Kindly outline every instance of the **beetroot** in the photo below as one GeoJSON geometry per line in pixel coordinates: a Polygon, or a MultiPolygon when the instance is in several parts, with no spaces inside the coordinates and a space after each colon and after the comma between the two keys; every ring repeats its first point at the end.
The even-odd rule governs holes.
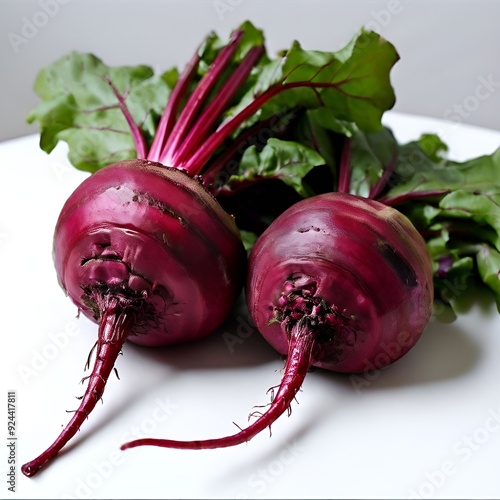
{"type": "Polygon", "coordinates": [[[31,477],[63,447],[76,432],[103,395],[105,384],[126,339],[141,345],[158,346],[193,340],[212,332],[226,318],[241,287],[244,271],[245,253],[234,221],[204,189],[198,182],[180,170],[149,161],[136,159],[125,161],[106,167],[90,177],[77,188],[64,205],[56,227],[54,241],[54,259],[60,282],[80,311],[100,324],[95,352],[95,362],[85,394],[74,416],[52,446],[34,460],[23,466],[22,472],[31,477]]]}
{"type": "Polygon", "coordinates": [[[202,449],[232,446],[245,442],[270,425],[289,408],[309,369],[315,366],[338,372],[362,372],[374,367],[381,368],[399,359],[417,342],[430,317],[433,297],[433,280],[431,262],[423,239],[406,217],[394,209],[375,201],[343,193],[327,193],[298,202],[275,220],[258,240],[251,253],[246,291],[248,308],[260,332],[277,351],[288,356],[282,380],[267,411],[247,428],[233,435],[223,438],[188,442],[156,439],[143,439],[124,444],[123,449],[145,444],[184,449],[202,449]]]}
{"type": "Polygon", "coordinates": [[[226,83],[232,85],[223,95],[210,103],[208,112],[198,113],[240,41],[244,32],[237,31],[227,46],[222,49],[179,113],[179,107],[185,99],[201,58],[197,52],[178,80],[166,105],[149,151],[143,133],[134,119],[125,99],[108,75],[101,76],[116,100],[113,106],[121,111],[134,142],[137,158],[107,165],[83,182],[68,199],[61,212],[54,235],[54,261],[61,285],[81,311],[99,324],[94,364],[85,393],[72,419],[49,448],[33,460],[23,465],[21,469],[26,476],[32,476],[56,455],[78,430],[102,396],[106,382],[126,338],[140,345],[157,346],[189,341],[211,333],[227,316],[242,287],[246,264],[246,254],[234,219],[226,213],[196,176],[205,166],[199,160],[193,161],[197,153],[205,153],[207,160],[217,146],[198,147],[205,140],[238,88],[234,79],[244,80],[264,51],[260,45],[251,49],[226,83]],[[190,135],[189,125],[198,130],[198,135],[190,135]],[[211,110],[215,101],[219,106],[218,113],[211,110]]]}
{"type": "Polygon", "coordinates": [[[198,338],[214,330],[225,319],[240,288],[244,274],[244,252],[235,222],[205,190],[199,183],[180,170],[145,160],[127,160],[102,169],[79,186],[67,201],[61,212],[55,231],[54,250],[55,265],[62,286],[83,313],[97,321],[104,308],[103,302],[108,295],[115,296],[133,318],[134,327],[128,336],[133,343],[149,346],[161,346],[198,338]]]}

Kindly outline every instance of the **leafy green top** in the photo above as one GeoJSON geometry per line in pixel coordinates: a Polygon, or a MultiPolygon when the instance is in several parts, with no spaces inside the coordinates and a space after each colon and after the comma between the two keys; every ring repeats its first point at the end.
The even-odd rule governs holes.
{"type": "Polygon", "coordinates": [[[234,31],[226,44],[213,32],[206,37],[181,73],[174,68],[158,75],[148,66],[109,67],[92,54],[71,53],[41,70],[34,86],[42,102],[29,114],[28,121],[40,123],[42,149],[49,153],[61,139],[69,144],[69,160],[79,169],[94,172],[112,162],[139,156],[187,170],[192,175],[201,174],[206,187],[236,219],[248,249],[273,218],[299,199],[335,189],[370,198],[395,206],[406,214],[425,238],[434,266],[437,300],[449,304],[449,283],[457,286],[476,277],[494,293],[500,311],[500,151],[462,163],[446,160],[446,145],[435,135],[427,134],[409,144],[398,144],[390,130],[382,126],[382,115],[396,102],[389,74],[399,57],[394,47],[374,32],[361,29],[346,46],[335,52],[305,51],[297,41],[272,59],[265,52],[263,32],[247,21],[234,31]]]}
{"type": "Polygon", "coordinates": [[[193,173],[202,173],[224,142],[233,141],[252,126],[273,116],[283,116],[301,109],[327,108],[340,127],[343,122],[357,125],[362,130],[380,130],[382,113],[392,107],[395,99],[388,75],[398,56],[393,46],[375,33],[361,30],[346,47],[337,52],[315,52],[304,50],[297,42],[273,60],[265,54],[263,33],[247,21],[233,33],[230,42],[225,44],[213,32],[207,36],[181,76],[174,68],[158,75],[148,66],[109,67],[93,55],[73,52],[41,70],[34,86],[42,102],[28,115],[28,121],[40,123],[42,149],[49,153],[61,139],[69,144],[70,160],[77,168],[93,172],[112,162],[137,156],[149,158],[185,168],[193,173]],[[160,116],[169,124],[160,127],[160,116]]]}

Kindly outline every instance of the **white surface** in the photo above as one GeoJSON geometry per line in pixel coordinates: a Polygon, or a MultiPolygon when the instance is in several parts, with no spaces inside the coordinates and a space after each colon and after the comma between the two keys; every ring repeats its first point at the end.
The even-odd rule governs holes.
{"type": "Polygon", "coordinates": [[[308,49],[336,50],[343,46],[361,26],[376,30],[396,45],[401,57],[392,74],[397,96],[396,111],[444,118],[500,130],[500,78],[498,22],[500,18],[500,2],[495,0],[181,0],[7,0],[0,0],[0,140],[38,131],[24,123],[25,117],[38,100],[32,90],[34,78],[40,68],[72,50],[95,53],[110,65],[129,64],[149,64],[159,69],[185,64],[203,36],[212,29],[225,36],[245,19],[249,19],[265,30],[270,52],[287,47],[296,38],[308,49]]]}
{"type": "MultiPolygon", "coordinates": [[[[232,421],[244,425],[252,406],[268,402],[265,390],[279,382],[282,360],[247,323],[247,314],[242,307],[232,322],[203,342],[167,349],[149,349],[127,344],[117,364],[121,380],[111,377],[103,399],[67,450],[37,476],[29,480],[18,471],[16,494],[10,494],[4,482],[0,496],[4,498],[499,498],[498,464],[500,460],[500,316],[488,297],[475,298],[473,307],[450,325],[432,321],[417,346],[399,362],[362,380],[318,370],[308,375],[291,417],[282,416],[273,426],[272,439],[265,431],[245,446],[197,452],[147,448],[118,452],[119,445],[136,434],[183,439],[216,437],[236,431],[232,421]],[[240,341],[229,348],[228,333],[240,341]]],[[[96,326],[83,318],[75,319],[75,309],[59,288],[51,258],[52,229],[65,198],[86,175],[67,166],[63,146],[48,157],[38,149],[36,135],[0,144],[3,189],[0,199],[0,261],[2,265],[0,304],[3,322],[2,399],[13,388],[18,394],[18,464],[30,460],[49,444],[69,419],[66,409],[75,409],[83,388],[79,383],[87,355],[95,340],[96,326]]],[[[423,131],[440,131],[451,147],[451,156],[460,160],[495,150],[500,144],[500,132],[445,123],[439,121],[391,113],[385,118],[402,141],[415,138],[423,131]]]]}

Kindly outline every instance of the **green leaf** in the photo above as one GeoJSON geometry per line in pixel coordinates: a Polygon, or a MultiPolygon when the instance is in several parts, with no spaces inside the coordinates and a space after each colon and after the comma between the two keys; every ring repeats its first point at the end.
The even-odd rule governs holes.
{"type": "Polygon", "coordinates": [[[436,162],[429,156],[418,141],[414,141],[400,146],[395,171],[394,177],[389,185],[390,189],[387,193],[388,198],[404,195],[417,192],[433,190],[448,190],[449,187],[460,183],[460,174],[452,169],[447,169],[445,160],[436,162]]]}
{"type": "Polygon", "coordinates": [[[337,118],[331,109],[324,107],[308,110],[308,114],[311,122],[314,122],[315,128],[319,130],[320,127],[326,130],[349,137],[353,136],[358,130],[354,123],[337,118]]]}
{"type": "Polygon", "coordinates": [[[198,73],[201,77],[208,69],[213,62],[219,52],[225,44],[224,42],[215,32],[211,31],[206,36],[198,50],[199,64],[198,69],[198,73]]]}
{"type": "Polygon", "coordinates": [[[328,108],[309,109],[295,117],[293,132],[290,136],[297,142],[308,145],[320,154],[326,164],[329,168],[332,176],[329,186],[334,186],[334,180],[337,175],[339,145],[343,144],[344,136],[351,136],[355,130],[355,126],[346,122],[342,122],[336,119],[328,108]]]}
{"type": "Polygon", "coordinates": [[[438,208],[430,204],[424,203],[409,203],[401,208],[400,211],[409,218],[415,227],[420,230],[429,229],[436,231],[442,230],[442,226],[434,223],[441,212],[438,208]]]}
{"type": "MultiPolygon", "coordinates": [[[[233,61],[237,63],[241,61],[252,47],[264,44],[265,40],[263,31],[255,26],[249,21],[245,21],[237,27],[235,31],[241,31],[242,35],[234,54],[233,61]]],[[[200,63],[198,71],[201,76],[206,72],[217,56],[220,51],[228,42],[219,37],[216,32],[211,31],[205,38],[198,51],[200,59],[200,63]]]]}
{"type": "Polygon", "coordinates": [[[390,129],[383,128],[378,132],[367,134],[358,131],[354,133],[351,139],[350,151],[351,167],[350,193],[361,196],[368,197],[372,188],[376,185],[383,173],[388,167],[397,155],[398,145],[390,129]]]}
{"type": "Polygon", "coordinates": [[[335,172],[336,156],[336,145],[330,129],[322,124],[319,115],[323,108],[313,110],[307,110],[297,122],[294,133],[294,139],[303,144],[310,144],[312,148],[316,150],[324,159],[326,164],[330,166],[332,172],[335,172]]]}
{"type": "Polygon", "coordinates": [[[280,59],[265,59],[259,64],[255,84],[240,101],[227,114],[228,118],[235,115],[242,110],[258,96],[271,89],[282,87],[284,90],[277,93],[248,119],[245,126],[249,126],[259,120],[282,114],[291,109],[297,108],[308,109],[327,108],[338,123],[353,123],[363,131],[375,131],[381,128],[381,118],[384,112],[393,107],[395,100],[394,92],[390,82],[390,71],[399,58],[394,46],[374,32],[361,30],[344,48],[336,52],[325,52],[304,50],[296,40],[288,50],[284,51],[280,59]]]}
{"type": "MultiPolygon", "coordinates": [[[[400,147],[396,169],[397,179],[392,189],[387,193],[388,197],[433,190],[465,190],[471,192],[475,191],[485,194],[493,194],[499,191],[500,181],[498,174],[500,170],[500,148],[491,155],[484,155],[465,162],[457,162],[449,161],[436,154],[436,150],[431,150],[430,155],[423,149],[420,141],[414,141],[400,147]]],[[[438,151],[443,151],[441,146],[438,151]]]]}
{"type": "Polygon", "coordinates": [[[169,90],[172,90],[177,82],[177,81],[179,77],[179,73],[178,69],[174,67],[162,73],[162,74],[160,78],[164,81],[167,86],[169,90]]]}
{"type": "Polygon", "coordinates": [[[493,242],[496,247],[500,250],[500,189],[495,193],[490,189],[488,193],[483,193],[479,191],[459,190],[453,192],[444,197],[441,201],[439,205],[442,210],[442,214],[448,217],[470,219],[480,224],[488,225],[495,230],[496,236],[493,242]]]}
{"type": "Polygon", "coordinates": [[[500,149],[489,155],[483,155],[464,162],[449,161],[443,155],[447,148],[436,135],[427,134],[417,141],[401,146],[393,185],[385,198],[398,197],[404,203],[398,207],[409,218],[424,236],[434,265],[436,293],[444,302],[450,291],[450,283],[461,285],[467,280],[477,277],[492,290],[500,306],[500,287],[499,281],[500,265],[500,149]],[[430,192],[444,190],[440,196],[419,200],[414,196],[426,191],[430,192]]]}
{"type": "Polygon", "coordinates": [[[166,75],[162,77],[156,76],[151,68],[146,66],[132,66],[108,67],[98,58],[91,54],[82,54],[73,52],[39,71],[35,84],[35,90],[41,99],[40,103],[28,116],[28,122],[39,122],[41,131],[40,145],[44,151],[49,152],[54,148],[59,140],[66,140],[70,147],[70,160],[77,168],[93,172],[111,162],[135,157],[136,153],[133,139],[126,121],[119,108],[117,99],[106,79],[109,79],[121,95],[125,97],[126,104],[134,120],[139,126],[148,143],[154,134],[157,120],[165,105],[169,92],[169,86],[166,82],[166,75]]]}
{"type": "MultiPolygon", "coordinates": [[[[396,172],[398,176],[393,187],[387,194],[387,198],[402,196],[409,200],[416,194],[427,191],[441,190],[446,191],[438,198],[436,207],[440,213],[434,213],[433,217],[453,228],[454,232],[475,241],[487,241],[500,250],[500,149],[489,155],[485,155],[463,162],[456,162],[440,159],[436,162],[425,153],[417,141],[401,147],[396,172]]],[[[439,151],[445,150],[440,146],[439,151]]]]}
{"type": "Polygon", "coordinates": [[[440,160],[444,159],[444,155],[448,150],[448,146],[440,139],[438,135],[434,134],[426,133],[427,134],[422,134],[418,141],[419,144],[423,151],[429,158],[435,162],[439,162],[440,160]]]}
{"type": "Polygon", "coordinates": [[[375,131],[381,129],[381,118],[384,112],[394,106],[395,96],[389,79],[390,71],[399,58],[394,46],[374,32],[362,29],[342,50],[333,53],[303,50],[299,43],[295,42],[288,52],[283,66],[284,84],[305,81],[330,85],[313,91],[309,89],[301,89],[301,98],[308,107],[328,106],[338,119],[353,122],[363,131],[375,131]]]}
{"type": "Polygon", "coordinates": [[[298,143],[271,138],[261,152],[254,145],[247,148],[241,160],[240,173],[231,176],[228,182],[229,188],[235,190],[240,186],[268,179],[278,179],[294,189],[300,195],[305,197],[309,194],[303,182],[305,175],[315,167],[325,163],[323,158],[313,149],[298,143]]]}
{"type": "Polygon", "coordinates": [[[488,245],[482,245],[480,250],[477,254],[477,259],[478,271],[483,281],[490,289],[493,293],[495,298],[498,310],[500,313],[500,252],[488,245]]]}
{"type": "Polygon", "coordinates": [[[244,247],[247,251],[251,250],[251,249],[257,240],[259,236],[255,233],[247,231],[241,230],[240,229],[240,233],[241,237],[244,247]]]}
{"type": "Polygon", "coordinates": [[[257,28],[249,21],[244,21],[238,28],[238,30],[242,30],[243,34],[235,54],[235,61],[239,62],[243,59],[250,49],[256,46],[265,44],[265,39],[264,34],[262,30],[257,28]]]}

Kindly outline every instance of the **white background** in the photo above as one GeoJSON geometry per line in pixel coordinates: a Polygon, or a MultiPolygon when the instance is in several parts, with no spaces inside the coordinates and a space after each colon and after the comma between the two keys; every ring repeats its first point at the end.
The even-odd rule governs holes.
{"type": "MultiPolygon", "coordinates": [[[[474,306],[451,325],[432,321],[418,345],[402,360],[364,380],[360,391],[356,391],[352,378],[321,371],[309,374],[290,418],[282,417],[274,426],[271,440],[265,432],[247,445],[222,450],[187,452],[146,448],[117,453],[118,446],[135,432],[181,439],[215,437],[234,432],[233,420],[243,426],[253,405],[267,403],[266,389],[278,383],[282,361],[248,324],[244,307],[236,311],[233,319],[208,339],[189,346],[154,350],[127,345],[118,363],[121,382],[112,376],[103,400],[70,447],[51,466],[31,480],[18,475],[16,495],[9,494],[6,483],[0,482],[0,497],[11,498],[286,498],[410,498],[499,498],[500,486],[497,471],[500,462],[499,315],[490,298],[464,290],[474,306]],[[228,346],[227,334],[236,335],[242,342],[228,346]]],[[[386,119],[402,141],[417,137],[421,131],[438,131],[451,146],[451,156],[460,159],[491,152],[500,144],[500,133],[466,126],[475,124],[500,130],[499,1],[440,1],[371,2],[361,1],[191,1],[59,1],[56,13],[15,53],[10,33],[21,35],[27,21],[43,20],[44,2],[0,0],[1,138],[37,132],[23,124],[26,113],[37,101],[30,88],[38,68],[71,50],[92,51],[111,64],[148,63],[160,69],[184,64],[203,35],[211,28],[225,34],[247,17],[265,29],[272,51],[287,45],[296,37],[308,48],[338,49],[361,24],[377,29],[396,45],[402,58],[392,74],[400,111],[456,120],[451,123],[388,114],[386,119]],[[485,80],[490,82],[490,92],[478,88],[485,80]]],[[[82,318],[75,319],[75,310],[58,287],[51,259],[52,228],[65,198],[86,175],[68,167],[63,146],[48,156],[38,150],[36,135],[0,144],[1,181],[0,214],[1,310],[3,336],[1,397],[10,389],[18,390],[18,459],[24,463],[48,445],[68,419],[65,409],[74,409],[87,354],[95,341],[96,326],[82,318]]]]}

